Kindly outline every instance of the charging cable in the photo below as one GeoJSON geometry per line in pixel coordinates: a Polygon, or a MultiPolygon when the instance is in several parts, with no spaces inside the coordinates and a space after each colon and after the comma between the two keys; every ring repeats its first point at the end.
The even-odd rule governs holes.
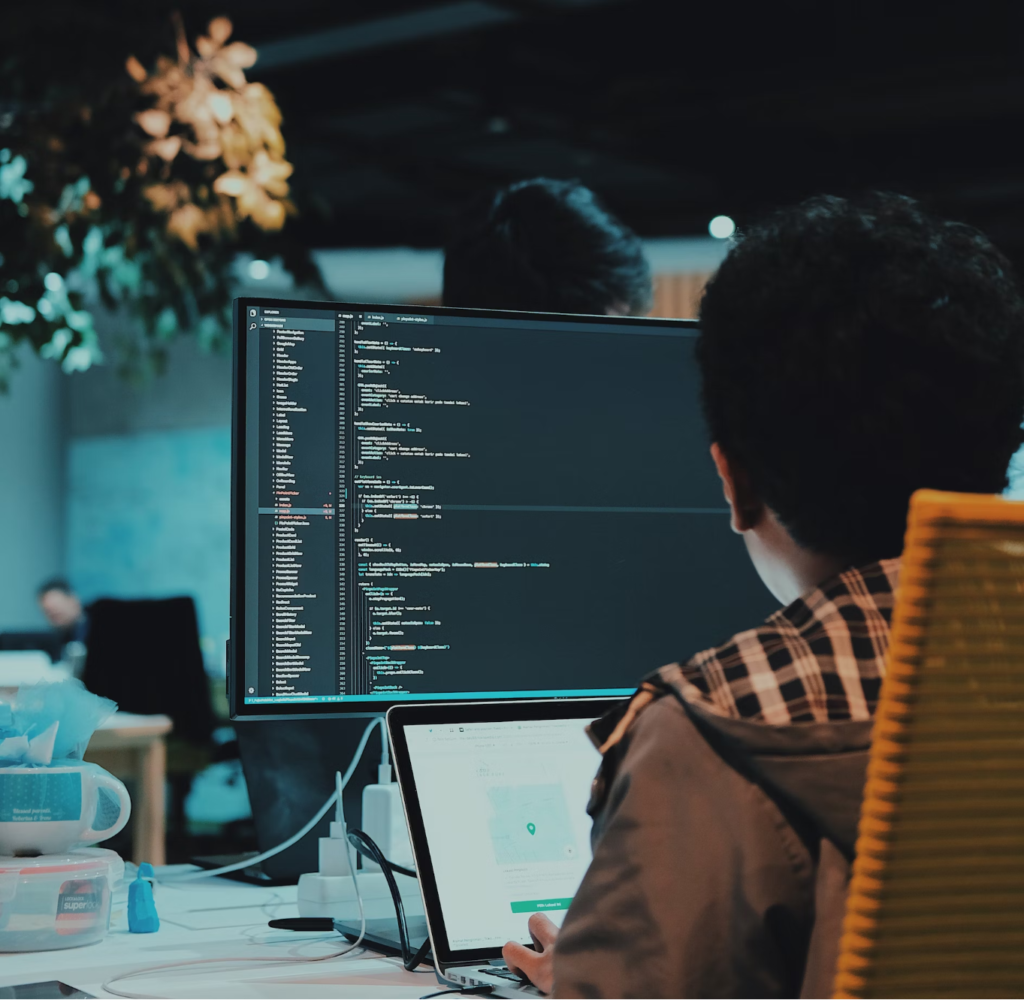
{"type": "Polygon", "coordinates": [[[335,790],[313,818],[298,831],[282,843],[254,857],[218,868],[178,874],[163,874],[157,877],[160,883],[175,883],[217,876],[247,868],[266,860],[288,849],[309,833],[327,813],[332,805],[340,805],[342,792],[355,772],[374,728],[379,726],[381,731],[382,753],[377,775],[382,775],[386,770],[389,782],[391,768],[387,733],[384,717],[377,717],[370,722],[363,734],[350,764],[344,775],[336,783],[335,790]]]}
{"type": "MultiPolygon", "coordinates": [[[[359,912],[360,932],[356,939],[343,949],[321,956],[295,957],[270,956],[222,957],[161,964],[128,971],[117,975],[103,983],[102,988],[107,993],[131,1000],[162,1000],[155,995],[124,992],[114,988],[112,984],[170,969],[178,969],[207,965],[249,964],[255,962],[266,962],[282,965],[302,964],[326,961],[343,957],[356,950],[363,942],[366,931],[365,908],[355,875],[355,862],[350,845],[346,838],[346,850],[353,875],[353,880],[359,912]]],[[[336,772],[336,795],[340,798],[344,780],[340,772],[336,772]]],[[[337,821],[344,826],[344,815],[339,808],[337,821]]],[[[356,762],[360,759],[357,753],[356,762]]]]}
{"type": "Polygon", "coordinates": [[[220,965],[239,964],[247,964],[255,962],[266,962],[283,965],[314,963],[339,958],[350,953],[361,944],[361,938],[344,949],[321,956],[298,957],[262,956],[210,958],[150,966],[116,975],[102,984],[102,990],[107,993],[130,1000],[164,1000],[156,995],[124,992],[114,988],[112,984],[166,970],[173,969],[178,970],[191,967],[212,964],[220,965]]]}
{"type": "Polygon", "coordinates": [[[394,871],[416,878],[415,873],[389,862],[374,841],[366,834],[359,830],[353,830],[347,834],[349,844],[359,853],[371,858],[378,864],[385,877],[395,909],[404,969],[414,971],[424,960],[430,948],[429,935],[417,951],[413,952],[401,895],[393,875],[394,871]]]}
{"type": "Polygon", "coordinates": [[[386,729],[383,718],[377,718],[370,723],[364,732],[351,762],[343,776],[340,771],[335,773],[335,790],[321,809],[300,831],[278,846],[254,858],[222,868],[177,876],[164,877],[161,881],[176,882],[223,874],[256,864],[285,850],[311,831],[333,804],[336,808],[335,822],[339,824],[343,834],[359,911],[360,931],[356,940],[343,949],[321,956],[302,957],[258,956],[212,958],[150,966],[116,975],[102,984],[103,990],[115,996],[137,1000],[160,1000],[156,995],[129,993],[117,990],[112,984],[166,970],[213,964],[248,964],[254,962],[267,962],[285,965],[321,962],[342,957],[351,953],[363,943],[366,931],[365,909],[356,874],[356,860],[352,853],[352,846],[346,834],[343,806],[343,791],[358,765],[374,727],[379,726],[381,730],[382,754],[377,776],[382,780],[385,770],[390,781],[390,760],[386,729]]]}

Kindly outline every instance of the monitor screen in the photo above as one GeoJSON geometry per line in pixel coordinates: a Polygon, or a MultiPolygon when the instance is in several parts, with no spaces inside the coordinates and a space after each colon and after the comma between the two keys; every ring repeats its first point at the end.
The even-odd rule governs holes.
{"type": "Polygon", "coordinates": [[[241,718],[376,712],[403,701],[626,695],[651,670],[757,624],[774,606],[731,527],[700,414],[693,322],[240,298],[235,304],[233,560],[229,693],[233,716],[241,718]]]}

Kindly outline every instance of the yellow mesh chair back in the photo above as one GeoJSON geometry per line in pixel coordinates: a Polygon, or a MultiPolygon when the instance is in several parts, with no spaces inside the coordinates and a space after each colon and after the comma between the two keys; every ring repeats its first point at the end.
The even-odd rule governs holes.
{"type": "Polygon", "coordinates": [[[887,672],[877,712],[864,800],[835,983],[837,997],[1024,997],[1024,505],[995,497],[920,491],[912,499],[887,672]]]}

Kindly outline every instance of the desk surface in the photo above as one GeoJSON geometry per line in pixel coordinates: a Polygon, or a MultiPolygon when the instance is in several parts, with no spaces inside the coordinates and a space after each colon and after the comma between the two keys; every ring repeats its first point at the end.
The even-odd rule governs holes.
{"type": "Polygon", "coordinates": [[[169,717],[163,714],[147,715],[116,711],[98,727],[98,731],[120,731],[124,730],[139,731],[144,731],[152,735],[162,735],[170,731],[171,721],[169,717]]]}
{"type": "Polygon", "coordinates": [[[338,951],[346,944],[337,934],[310,934],[271,930],[267,925],[269,918],[297,916],[296,887],[262,888],[209,877],[192,883],[158,884],[155,895],[162,928],[152,935],[129,934],[125,919],[126,887],[115,894],[110,933],[105,940],[94,945],[60,951],[0,954],[0,986],[57,979],[98,997],[112,996],[101,989],[103,982],[120,972],[173,962],[177,967],[111,984],[122,993],[148,997],[213,998],[416,998],[440,989],[432,972],[407,973],[398,961],[361,949],[341,958],[288,964],[288,959],[313,957],[338,951]],[[246,962],[187,966],[191,960],[241,958],[246,962]]]}
{"type": "Polygon", "coordinates": [[[173,728],[171,719],[165,715],[142,715],[120,712],[116,712],[95,731],[89,745],[90,750],[114,749],[137,744],[147,744],[155,739],[169,734],[173,728]]]}

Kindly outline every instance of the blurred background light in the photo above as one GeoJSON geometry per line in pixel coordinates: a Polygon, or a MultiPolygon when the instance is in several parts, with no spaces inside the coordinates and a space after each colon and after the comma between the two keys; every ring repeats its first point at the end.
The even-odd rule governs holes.
{"type": "Polygon", "coordinates": [[[723,215],[718,215],[711,220],[708,226],[708,230],[711,236],[717,239],[726,239],[730,237],[735,233],[736,227],[735,222],[729,216],[723,215]]]}
{"type": "Polygon", "coordinates": [[[249,277],[254,280],[258,281],[262,281],[268,278],[271,272],[270,264],[266,261],[261,259],[255,259],[249,263],[248,269],[249,277]]]}

